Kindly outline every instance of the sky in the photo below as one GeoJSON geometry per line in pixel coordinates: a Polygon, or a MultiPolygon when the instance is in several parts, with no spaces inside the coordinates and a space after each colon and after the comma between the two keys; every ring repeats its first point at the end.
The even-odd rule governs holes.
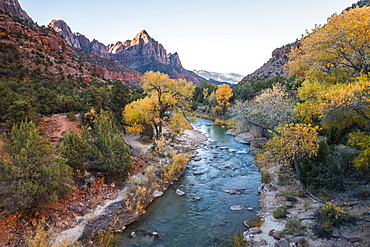
{"type": "Polygon", "coordinates": [[[168,54],[177,52],[184,68],[189,69],[204,70],[223,73],[237,73],[243,75],[247,75],[253,72],[267,62],[274,49],[295,41],[308,31],[312,30],[316,25],[325,24],[328,17],[335,13],[340,13],[346,8],[352,5],[357,0],[226,0],[107,0],[103,1],[93,0],[18,0],[22,7],[34,21],[41,25],[47,25],[53,19],[62,19],[71,27],[72,31],[81,33],[91,40],[95,39],[107,45],[119,41],[131,40],[142,30],[146,30],[150,36],[163,45],[168,54]]]}

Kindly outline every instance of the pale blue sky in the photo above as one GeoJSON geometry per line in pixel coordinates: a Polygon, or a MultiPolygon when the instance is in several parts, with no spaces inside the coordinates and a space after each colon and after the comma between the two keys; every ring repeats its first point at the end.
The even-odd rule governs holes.
{"type": "Polygon", "coordinates": [[[103,1],[93,0],[19,0],[22,7],[29,14],[32,19],[40,25],[46,25],[53,19],[64,19],[74,32],[79,32],[87,36],[91,40],[96,39],[105,44],[131,39],[141,30],[146,30],[150,36],[161,43],[169,53],[178,52],[183,65],[187,69],[201,69],[224,73],[231,72],[247,75],[262,66],[271,56],[271,52],[276,48],[295,41],[307,30],[311,30],[316,24],[324,24],[329,16],[350,6],[357,0],[230,0],[188,0],[184,1],[174,0],[107,0],[103,1]]]}

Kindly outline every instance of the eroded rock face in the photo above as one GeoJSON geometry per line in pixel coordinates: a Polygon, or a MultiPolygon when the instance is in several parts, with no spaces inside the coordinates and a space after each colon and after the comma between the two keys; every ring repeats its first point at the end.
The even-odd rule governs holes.
{"type": "Polygon", "coordinates": [[[287,73],[284,68],[285,64],[287,64],[288,60],[289,60],[288,56],[290,52],[293,47],[298,47],[300,43],[295,43],[279,48],[275,49],[272,53],[272,57],[262,66],[254,72],[243,78],[241,82],[239,83],[243,83],[251,79],[255,79],[259,80],[268,79],[278,76],[283,77],[288,77],[287,73]]]}
{"type": "Polygon", "coordinates": [[[65,38],[69,45],[73,46],[71,47],[81,48],[80,43],[78,38],[79,37],[72,33],[72,32],[70,28],[64,21],[60,20],[52,20],[50,24],[48,26],[52,28],[61,35],[65,38]]]}
{"type": "Polygon", "coordinates": [[[45,50],[50,51],[62,52],[70,54],[72,52],[71,48],[63,38],[58,35],[48,34],[41,33],[34,30],[17,22],[13,21],[12,18],[6,15],[0,15],[0,35],[4,35],[11,39],[16,40],[16,36],[22,35],[26,36],[34,40],[37,40],[38,44],[42,46],[45,50]]]}
{"type": "Polygon", "coordinates": [[[33,23],[33,21],[28,15],[21,7],[18,1],[16,0],[0,0],[0,9],[12,15],[13,16],[17,16],[21,18],[23,20],[33,23]]]}
{"type": "Polygon", "coordinates": [[[55,21],[55,20],[48,25],[63,36],[72,47],[80,48],[84,50],[104,58],[116,60],[126,65],[143,73],[150,70],[157,71],[168,74],[173,79],[185,79],[196,83],[204,79],[193,72],[185,70],[182,66],[178,53],[168,54],[161,44],[149,36],[149,34],[144,30],[140,31],[132,40],[127,40],[123,42],[118,41],[114,44],[105,45],[96,40],[91,41],[83,35],[79,33],[73,33],[68,25],[62,20],[55,21]]]}

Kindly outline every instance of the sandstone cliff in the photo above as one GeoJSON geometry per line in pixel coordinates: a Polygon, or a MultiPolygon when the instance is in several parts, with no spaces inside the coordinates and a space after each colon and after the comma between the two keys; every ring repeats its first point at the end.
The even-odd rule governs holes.
{"type": "Polygon", "coordinates": [[[62,74],[82,78],[85,82],[89,82],[98,75],[107,79],[118,80],[124,81],[132,86],[138,86],[142,75],[140,72],[131,69],[119,62],[105,59],[90,53],[86,55],[81,54],[75,51],[82,51],[81,49],[73,48],[66,42],[68,41],[52,30],[32,24],[31,25],[16,21],[4,14],[0,14],[0,36],[2,36],[0,43],[3,52],[0,55],[4,60],[0,59],[1,69],[7,70],[8,68],[12,68],[12,64],[7,63],[12,60],[6,59],[6,57],[13,57],[6,53],[11,51],[18,54],[19,64],[22,64],[22,71],[18,71],[18,74],[22,74],[22,78],[31,78],[33,70],[39,69],[42,74],[48,76],[58,76],[62,74]]]}
{"type": "Polygon", "coordinates": [[[29,40],[20,47],[25,48],[36,49],[41,47],[47,51],[58,52],[62,52],[68,54],[72,53],[71,47],[67,43],[62,37],[54,33],[49,33],[40,31],[36,28],[31,28],[27,26],[15,21],[10,17],[6,15],[0,15],[0,34],[8,40],[1,43],[6,43],[17,42],[18,38],[24,37],[29,40]],[[30,42],[32,41],[38,41],[36,42],[30,42]]]}
{"type": "Polygon", "coordinates": [[[5,11],[3,12],[8,13],[13,16],[16,16],[25,21],[27,21],[33,23],[33,21],[28,15],[21,7],[18,1],[16,0],[0,0],[0,10],[5,11]]]}
{"type": "Polygon", "coordinates": [[[63,36],[71,47],[81,48],[80,43],[80,42],[77,35],[73,34],[70,28],[64,21],[52,20],[52,21],[49,25],[53,27],[55,31],[63,36]]]}
{"type": "Polygon", "coordinates": [[[288,61],[288,55],[293,47],[295,47],[299,44],[296,42],[293,43],[276,49],[272,52],[272,57],[264,64],[258,69],[251,74],[250,74],[245,77],[244,77],[240,83],[243,83],[251,79],[262,80],[269,79],[278,76],[282,77],[286,77],[288,76],[286,71],[285,71],[284,67],[288,61]]]}
{"type": "Polygon", "coordinates": [[[205,79],[196,74],[183,68],[178,53],[167,53],[164,47],[157,41],[150,37],[148,33],[144,30],[140,31],[132,40],[127,40],[123,42],[119,41],[114,44],[105,45],[96,40],[91,41],[83,35],[78,33],[73,33],[69,27],[64,21],[60,20],[57,21],[53,20],[48,26],[52,28],[64,37],[71,46],[82,49],[86,51],[106,59],[114,59],[142,73],[150,70],[157,71],[168,74],[171,78],[176,79],[182,78],[196,83],[205,79]]]}

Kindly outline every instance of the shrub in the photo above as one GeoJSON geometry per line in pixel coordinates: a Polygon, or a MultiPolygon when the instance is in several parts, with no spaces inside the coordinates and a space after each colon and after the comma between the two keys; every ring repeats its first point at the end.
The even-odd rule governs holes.
{"type": "Polygon", "coordinates": [[[262,218],[262,217],[257,215],[255,216],[250,220],[247,221],[247,226],[248,224],[249,228],[257,227],[261,227],[262,223],[263,223],[262,218]]]}
{"type": "Polygon", "coordinates": [[[297,198],[298,194],[296,191],[289,189],[282,191],[282,196],[286,197],[288,201],[292,201],[295,202],[297,201],[296,196],[297,198]]]}
{"type": "Polygon", "coordinates": [[[269,183],[270,179],[270,175],[269,172],[265,171],[263,171],[262,174],[262,183],[266,183],[265,184],[269,183]]]}
{"type": "Polygon", "coordinates": [[[77,117],[76,119],[76,116],[74,112],[68,112],[66,115],[69,121],[76,121],[77,117]]]}
{"type": "Polygon", "coordinates": [[[344,209],[332,203],[328,202],[322,207],[320,214],[319,212],[319,225],[320,229],[324,231],[329,232],[330,230],[333,226],[337,226],[348,219],[348,215],[344,210],[344,209]]]}
{"type": "Polygon", "coordinates": [[[343,184],[344,175],[350,166],[351,160],[353,159],[354,155],[347,149],[336,147],[329,146],[326,142],[320,142],[320,145],[317,156],[308,158],[302,161],[300,165],[301,169],[301,174],[300,178],[303,183],[308,187],[312,189],[330,189],[328,190],[342,189],[344,185],[343,184]]]}
{"type": "Polygon", "coordinates": [[[167,168],[164,174],[164,181],[172,181],[176,178],[182,175],[186,168],[189,160],[189,156],[187,155],[178,154],[174,154],[172,160],[173,158],[172,162],[167,168]]]}
{"type": "Polygon", "coordinates": [[[273,217],[276,219],[285,218],[286,216],[286,208],[284,207],[278,207],[273,213],[273,217]]]}
{"type": "Polygon", "coordinates": [[[233,247],[242,247],[246,246],[246,241],[244,239],[243,233],[241,232],[237,232],[234,236],[234,240],[232,246],[233,247]]]}
{"type": "Polygon", "coordinates": [[[300,225],[300,221],[299,218],[295,217],[287,221],[286,225],[285,226],[285,233],[293,235],[297,235],[303,233],[304,228],[300,225]]]}

